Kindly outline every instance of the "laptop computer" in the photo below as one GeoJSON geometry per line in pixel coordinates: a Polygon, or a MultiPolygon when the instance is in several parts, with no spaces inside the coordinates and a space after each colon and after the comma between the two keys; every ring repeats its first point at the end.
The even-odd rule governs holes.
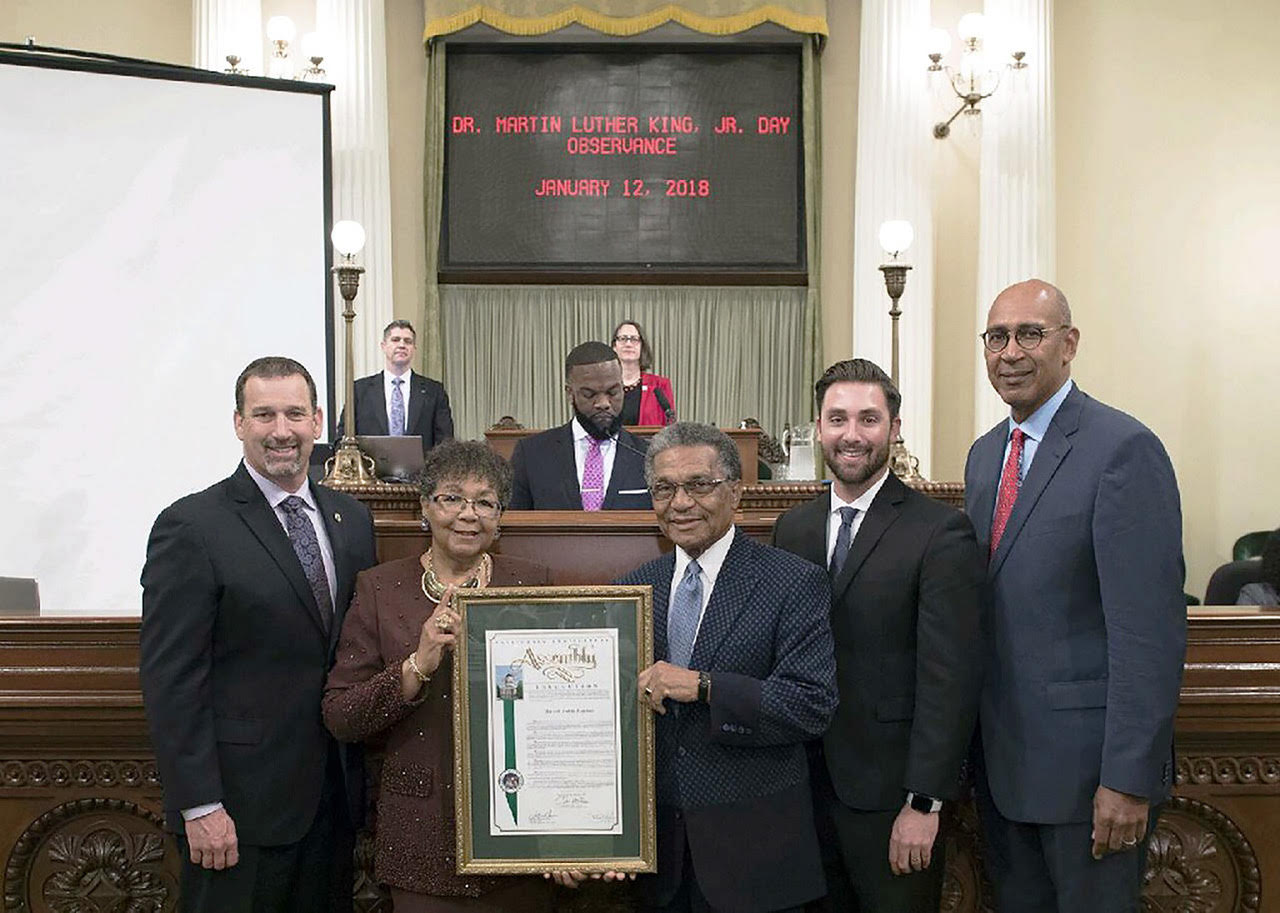
{"type": "Polygon", "coordinates": [[[374,435],[357,435],[357,441],[362,450],[375,460],[374,473],[380,480],[393,482],[416,482],[424,464],[421,435],[388,436],[374,435]]]}
{"type": "Polygon", "coordinates": [[[33,578],[0,577],[0,616],[39,616],[38,582],[33,578]]]}

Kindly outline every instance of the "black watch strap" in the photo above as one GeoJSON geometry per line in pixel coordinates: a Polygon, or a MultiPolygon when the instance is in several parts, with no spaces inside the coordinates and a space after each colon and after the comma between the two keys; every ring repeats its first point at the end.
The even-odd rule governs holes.
{"type": "Polygon", "coordinates": [[[942,804],[941,800],[920,793],[908,792],[908,803],[913,810],[923,813],[934,813],[940,811],[942,804]]]}
{"type": "Polygon", "coordinates": [[[710,698],[711,681],[709,672],[703,671],[698,672],[698,689],[697,698],[699,702],[710,703],[710,698]]]}

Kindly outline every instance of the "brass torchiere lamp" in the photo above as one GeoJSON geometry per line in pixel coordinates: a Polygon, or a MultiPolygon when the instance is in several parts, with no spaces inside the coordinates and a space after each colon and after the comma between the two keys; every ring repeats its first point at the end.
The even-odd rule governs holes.
{"type": "Polygon", "coordinates": [[[351,487],[376,483],[373,459],[361,451],[355,438],[353,331],[352,323],[355,316],[353,304],[364,268],[355,263],[355,256],[365,245],[365,233],[361,225],[353,221],[340,221],[332,228],[331,239],[340,256],[340,262],[331,269],[337,277],[340,291],[345,304],[343,314],[345,325],[345,374],[344,379],[345,415],[342,436],[335,453],[326,463],[326,474],[322,483],[334,488],[351,487]]]}
{"type": "MultiPolygon", "coordinates": [[[[909,222],[901,220],[883,222],[879,229],[879,241],[885,252],[890,255],[890,262],[880,265],[879,270],[883,273],[887,292],[891,300],[890,315],[892,323],[891,373],[893,384],[900,389],[899,370],[899,318],[902,312],[899,308],[899,301],[905,289],[906,272],[913,267],[898,261],[898,257],[907,250],[914,239],[914,230],[909,222]]],[[[919,480],[923,478],[920,473],[918,459],[909,453],[900,435],[891,444],[890,465],[896,475],[905,480],[919,480]]]]}

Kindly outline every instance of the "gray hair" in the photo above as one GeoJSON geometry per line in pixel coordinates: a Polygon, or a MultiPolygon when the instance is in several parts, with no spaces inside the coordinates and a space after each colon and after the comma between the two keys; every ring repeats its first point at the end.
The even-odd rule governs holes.
{"type": "Polygon", "coordinates": [[[646,483],[652,485],[654,478],[654,466],[657,455],[673,447],[696,446],[708,446],[716,451],[716,460],[725,479],[738,480],[742,478],[741,457],[737,446],[725,432],[711,425],[693,422],[677,422],[664,428],[653,437],[646,452],[644,467],[646,483]]]}

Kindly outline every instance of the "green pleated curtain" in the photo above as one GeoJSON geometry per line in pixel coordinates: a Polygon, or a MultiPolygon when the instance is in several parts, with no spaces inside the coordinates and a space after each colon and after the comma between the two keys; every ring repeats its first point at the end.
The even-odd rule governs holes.
{"type": "Polygon", "coordinates": [[[672,378],[679,417],[730,427],[750,416],[776,437],[785,423],[812,419],[811,389],[819,368],[820,343],[819,130],[819,42],[826,33],[826,0],[787,0],[765,4],[743,0],[690,0],[677,4],[638,0],[599,0],[569,5],[560,0],[505,0],[480,4],[463,0],[427,0],[428,105],[426,122],[425,191],[427,290],[421,322],[420,354],[426,374],[442,379],[450,394],[458,437],[475,438],[505,414],[533,429],[565,422],[569,412],[563,389],[563,358],[571,347],[589,338],[607,342],[615,323],[626,316],[642,323],[655,351],[654,371],[672,378]],[[437,285],[443,173],[445,41],[431,40],[480,22],[518,36],[541,34],[576,23],[611,35],[630,36],[670,22],[711,35],[729,35],[769,22],[812,36],[803,45],[802,108],[804,148],[808,287],[773,287],[437,285]]]}

